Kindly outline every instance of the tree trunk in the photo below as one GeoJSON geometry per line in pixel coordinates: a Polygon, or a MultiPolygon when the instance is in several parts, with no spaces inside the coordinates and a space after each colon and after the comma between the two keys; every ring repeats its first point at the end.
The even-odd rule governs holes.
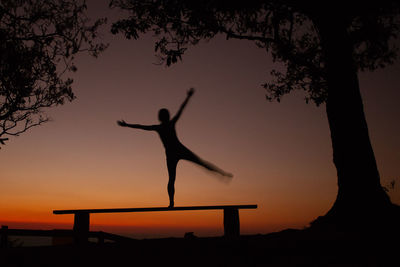
{"type": "Polygon", "coordinates": [[[357,72],[353,58],[353,49],[351,41],[347,32],[345,23],[340,24],[339,17],[334,11],[335,16],[321,16],[315,24],[319,31],[327,72],[328,94],[326,109],[331,135],[333,152],[333,161],[337,169],[338,181],[338,193],[335,203],[325,216],[319,218],[313,223],[316,225],[324,221],[347,227],[359,227],[363,225],[370,227],[385,220],[384,215],[392,206],[390,199],[380,184],[380,178],[374,154],[369,137],[359,86],[357,72]]]}

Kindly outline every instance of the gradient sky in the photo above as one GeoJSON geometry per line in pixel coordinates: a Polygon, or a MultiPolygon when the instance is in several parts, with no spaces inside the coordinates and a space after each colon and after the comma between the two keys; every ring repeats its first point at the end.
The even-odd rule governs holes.
{"type": "MultiPolygon", "coordinates": [[[[157,111],[164,107],[175,113],[184,99],[188,88],[195,87],[196,91],[177,125],[178,136],[185,145],[201,157],[234,174],[232,182],[228,184],[223,183],[210,173],[191,163],[183,161],[178,164],[175,202],[175,206],[234,204],[259,204],[258,210],[245,210],[240,212],[241,232],[247,234],[265,233],[291,227],[302,228],[318,216],[327,212],[335,200],[337,189],[336,171],[333,164],[330,135],[324,106],[305,104],[303,92],[296,92],[284,97],[281,103],[266,101],[262,83],[270,80],[269,73],[276,66],[267,53],[248,41],[225,40],[222,36],[189,49],[181,62],[168,68],[154,64],[158,61],[154,56],[154,39],[149,34],[133,42],[108,33],[111,22],[118,16],[118,11],[107,11],[107,1],[89,1],[89,12],[95,16],[111,16],[104,30],[103,39],[111,45],[97,60],[82,54],[77,59],[78,72],[73,75],[75,81],[73,86],[77,99],[60,107],[47,109],[52,121],[9,141],[0,151],[0,223],[11,228],[20,227],[47,229],[72,227],[73,215],[52,215],[52,209],[144,207],[168,205],[167,183],[168,178],[163,147],[156,133],[118,127],[115,120],[124,119],[129,123],[158,124],[157,111]]],[[[400,144],[399,105],[400,63],[372,73],[361,73],[359,77],[370,134],[381,176],[382,185],[387,185],[394,179],[399,183],[400,144]]],[[[137,237],[181,236],[189,230],[198,235],[219,235],[223,232],[221,211],[177,212],[91,215],[91,229],[130,234],[137,237]]],[[[390,193],[392,201],[400,205],[400,190],[398,184],[390,193]]]]}

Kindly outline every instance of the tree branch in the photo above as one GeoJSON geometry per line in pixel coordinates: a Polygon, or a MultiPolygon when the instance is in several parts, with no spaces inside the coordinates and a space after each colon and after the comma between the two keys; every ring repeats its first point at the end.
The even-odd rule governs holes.
{"type": "Polygon", "coordinates": [[[228,40],[230,38],[245,40],[255,41],[259,41],[265,43],[273,43],[276,41],[272,38],[261,36],[243,35],[234,33],[234,32],[224,29],[220,29],[221,32],[226,34],[228,40]]]}

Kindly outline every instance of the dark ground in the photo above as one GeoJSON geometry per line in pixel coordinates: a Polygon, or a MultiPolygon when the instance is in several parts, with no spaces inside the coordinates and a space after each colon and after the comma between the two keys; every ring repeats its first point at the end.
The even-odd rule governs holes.
{"type": "Polygon", "coordinates": [[[131,266],[250,266],[383,266],[400,266],[400,234],[383,230],[378,233],[327,232],[311,230],[289,230],[265,235],[243,236],[237,239],[227,239],[222,237],[204,238],[174,238],[135,240],[125,244],[119,243],[91,244],[84,246],[25,247],[0,249],[0,267],[17,266],[131,266]]]}

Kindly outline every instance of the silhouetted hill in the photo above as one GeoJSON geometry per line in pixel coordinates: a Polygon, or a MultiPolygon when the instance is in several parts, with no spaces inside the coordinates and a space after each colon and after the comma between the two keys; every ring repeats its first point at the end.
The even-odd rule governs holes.
{"type": "Polygon", "coordinates": [[[230,240],[222,237],[204,238],[198,238],[190,235],[186,238],[173,238],[134,240],[128,243],[89,244],[88,246],[63,246],[2,249],[0,253],[1,266],[118,266],[276,266],[399,266],[399,234],[387,232],[375,233],[326,232],[307,230],[290,230],[264,235],[242,236],[238,239],[230,240]]]}

